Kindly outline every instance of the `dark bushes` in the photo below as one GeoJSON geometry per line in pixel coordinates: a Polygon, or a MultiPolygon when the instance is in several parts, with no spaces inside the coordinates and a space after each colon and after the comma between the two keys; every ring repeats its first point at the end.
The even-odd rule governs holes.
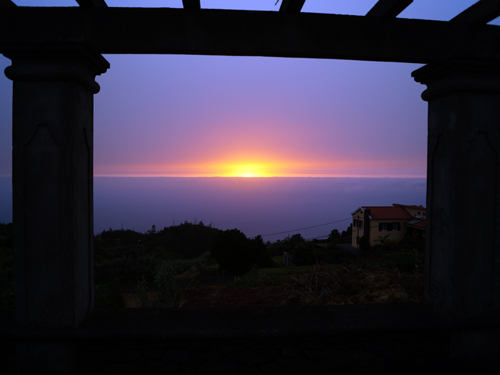
{"type": "Polygon", "coordinates": [[[120,287],[119,281],[117,279],[107,282],[100,284],[96,284],[95,289],[95,303],[96,307],[101,308],[124,308],[126,303],[120,287]]]}
{"type": "Polygon", "coordinates": [[[397,268],[401,272],[408,273],[419,272],[423,272],[424,266],[424,253],[419,252],[415,250],[410,251],[389,252],[382,254],[382,266],[386,268],[397,268]]]}
{"type": "Polygon", "coordinates": [[[314,242],[302,242],[295,245],[295,246],[292,252],[292,259],[293,265],[298,266],[310,265],[318,263],[325,260],[325,253],[316,250],[314,242]]]}
{"type": "Polygon", "coordinates": [[[245,273],[252,268],[273,267],[274,263],[260,235],[253,239],[248,239],[243,233],[236,229],[224,231],[216,235],[213,239],[210,252],[212,258],[218,262],[220,269],[234,275],[240,275],[245,273]]]}

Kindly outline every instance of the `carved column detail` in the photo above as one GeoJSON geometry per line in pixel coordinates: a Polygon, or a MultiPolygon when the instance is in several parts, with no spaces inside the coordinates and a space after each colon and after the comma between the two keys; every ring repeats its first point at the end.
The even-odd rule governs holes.
{"type": "Polygon", "coordinates": [[[99,54],[82,44],[58,44],[54,45],[20,45],[2,50],[4,55],[12,60],[12,66],[6,68],[5,75],[13,81],[13,201],[15,268],[15,302],[16,324],[20,327],[62,329],[75,328],[93,309],[93,95],[99,91],[99,86],[95,81],[95,76],[104,73],[109,67],[108,62],[99,54]]]}
{"type": "Polygon", "coordinates": [[[461,59],[455,59],[428,65],[412,73],[416,81],[428,85],[421,97],[428,102],[428,144],[426,266],[424,298],[437,314],[454,318],[480,318],[494,317],[500,314],[500,233],[500,188],[499,184],[500,172],[499,158],[500,144],[500,63],[481,62],[461,59]]]}

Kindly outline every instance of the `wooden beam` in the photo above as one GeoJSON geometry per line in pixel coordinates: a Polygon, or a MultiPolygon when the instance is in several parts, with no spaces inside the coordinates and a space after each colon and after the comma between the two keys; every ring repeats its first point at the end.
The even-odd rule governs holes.
{"type": "Polygon", "coordinates": [[[80,6],[82,8],[98,8],[107,7],[105,0],[76,0],[76,1],[80,6]]]}
{"type": "Polygon", "coordinates": [[[201,9],[200,0],[182,0],[184,9],[189,10],[197,10],[201,9]]]}
{"type": "Polygon", "coordinates": [[[412,0],[379,0],[366,15],[372,17],[383,17],[392,18],[396,17],[414,1],[412,0]]]}
{"type": "Polygon", "coordinates": [[[500,61],[500,26],[486,25],[480,28],[468,24],[439,21],[305,13],[291,14],[276,12],[201,9],[195,12],[172,8],[105,8],[83,9],[76,7],[15,7],[2,9],[0,13],[0,53],[8,54],[9,49],[25,45],[42,49],[43,43],[85,42],[102,54],[174,54],[316,58],[419,63],[427,63],[453,57],[500,61]]]}
{"type": "Polygon", "coordinates": [[[0,7],[17,7],[17,5],[10,0],[0,0],[0,7]]]}
{"type": "Polygon", "coordinates": [[[281,6],[280,7],[279,12],[296,13],[300,13],[303,6],[306,0],[282,0],[281,6]]]}
{"type": "Polygon", "coordinates": [[[491,21],[500,16],[500,0],[481,0],[474,4],[452,19],[451,22],[458,22],[476,24],[486,24],[491,21]]]}

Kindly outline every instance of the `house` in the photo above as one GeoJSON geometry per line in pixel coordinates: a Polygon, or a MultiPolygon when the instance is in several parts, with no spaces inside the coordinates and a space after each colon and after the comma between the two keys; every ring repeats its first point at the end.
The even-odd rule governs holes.
{"type": "Polygon", "coordinates": [[[380,244],[376,240],[389,234],[389,239],[400,240],[407,236],[420,240],[424,238],[425,234],[425,226],[426,208],[420,205],[410,205],[394,204],[391,206],[361,206],[352,213],[352,246],[358,248],[360,237],[365,236],[369,241],[370,245],[380,244]]]}

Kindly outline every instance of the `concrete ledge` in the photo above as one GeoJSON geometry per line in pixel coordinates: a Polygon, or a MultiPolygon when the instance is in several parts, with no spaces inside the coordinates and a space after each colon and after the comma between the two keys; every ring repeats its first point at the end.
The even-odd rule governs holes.
{"type": "Polygon", "coordinates": [[[389,334],[393,332],[449,331],[466,329],[500,328],[500,320],[469,320],[453,321],[434,316],[422,303],[405,303],[403,304],[377,304],[334,306],[270,307],[244,308],[186,308],[164,309],[96,309],[91,317],[75,330],[60,331],[50,330],[27,330],[14,328],[14,318],[9,314],[0,314],[0,338],[19,340],[36,339],[140,339],[249,338],[314,336],[318,337],[325,336],[364,333],[380,333],[389,334]]]}
{"type": "Polygon", "coordinates": [[[178,338],[226,338],[291,337],[308,335],[321,336],[359,332],[397,331],[410,329],[417,330],[442,326],[445,322],[431,316],[421,304],[399,305],[319,306],[244,308],[223,308],[149,309],[97,310],[93,316],[83,324],[78,332],[79,336],[104,338],[119,335],[123,337],[178,338]]]}
{"type": "Polygon", "coordinates": [[[453,342],[470,341],[480,335],[495,338],[490,333],[500,332],[498,321],[452,321],[434,316],[422,303],[334,306],[235,308],[124,309],[98,309],[75,330],[65,331],[15,329],[13,315],[0,312],[0,348],[7,348],[0,366],[0,373],[7,373],[14,368],[16,353],[26,347],[46,351],[56,358],[62,350],[53,353],[48,349],[61,347],[77,357],[77,374],[139,374],[188,373],[205,374],[254,373],[258,374],[285,373],[300,374],[310,370],[321,373],[337,370],[343,373],[359,374],[379,370],[388,373],[419,373],[436,369],[443,372],[477,369],[482,363],[485,368],[482,373],[496,375],[500,362],[494,354],[485,356],[480,346],[477,355],[467,358],[454,359],[453,342]]]}

